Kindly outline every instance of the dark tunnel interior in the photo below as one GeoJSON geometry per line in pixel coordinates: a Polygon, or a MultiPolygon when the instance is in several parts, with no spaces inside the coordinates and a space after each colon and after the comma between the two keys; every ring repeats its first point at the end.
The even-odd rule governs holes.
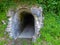
{"type": "Polygon", "coordinates": [[[24,16],[22,18],[22,22],[23,26],[25,26],[29,25],[34,26],[34,18],[32,14],[26,12],[22,12],[22,15],[20,16],[24,16]]]}
{"type": "MultiPolygon", "coordinates": [[[[21,12],[20,16],[21,28],[20,26],[21,30],[21,35],[23,35],[26,37],[24,38],[32,37],[33,36],[35,31],[34,28],[34,17],[31,13],[24,11],[22,12],[21,12]]],[[[24,36],[20,36],[22,37],[24,36]]]]}

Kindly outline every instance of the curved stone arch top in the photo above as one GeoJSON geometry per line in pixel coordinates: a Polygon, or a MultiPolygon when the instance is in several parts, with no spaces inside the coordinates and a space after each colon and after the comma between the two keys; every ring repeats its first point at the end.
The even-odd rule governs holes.
{"type": "MultiPolygon", "coordinates": [[[[36,39],[39,36],[39,32],[41,27],[42,27],[42,24],[43,24],[42,21],[44,19],[42,18],[42,8],[40,7],[37,8],[37,7],[32,7],[32,8],[24,7],[25,8],[22,7],[17,9],[17,8],[15,12],[14,11],[11,11],[11,12],[14,12],[13,14],[11,14],[12,16],[11,16],[11,20],[8,20],[13,23],[10,23],[11,26],[10,29],[11,29],[10,34],[12,35],[12,38],[15,38],[16,39],[16,38],[23,38],[19,36],[21,31],[18,30],[21,28],[20,26],[22,25],[20,24],[21,22],[19,22],[21,19],[20,18],[21,18],[20,15],[22,12],[25,12],[31,14],[33,16],[34,19],[34,28],[35,28],[34,30],[35,30],[34,35],[32,36],[32,40],[35,41],[36,39]],[[19,28],[20,27],[20,28],[19,28]]],[[[9,27],[9,24],[8,24],[9,27]]],[[[8,22],[9,23],[9,22],[8,22]]]]}

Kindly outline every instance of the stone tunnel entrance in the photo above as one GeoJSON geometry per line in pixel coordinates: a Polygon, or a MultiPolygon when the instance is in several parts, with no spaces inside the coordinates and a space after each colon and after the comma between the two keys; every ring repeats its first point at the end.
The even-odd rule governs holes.
{"type": "Polygon", "coordinates": [[[32,36],[33,36],[35,31],[34,28],[34,18],[32,14],[28,12],[25,11],[21,12],[20,17],[21,28],[20,26],[21,30],[20,28],[21,33],[19,37],[22,38],[32,38],[32,36]]]}
{"type": "Polygon", "coordinates": [[[9,33],[10,37],[15,38],[13,39],[18,39],[19,37],[19,39],[23,38],[24,39],[28,39],[29,38],[33,40],[31,41],[35,41],[38,36],[39,38],[40,34],[39,35],[40,31],[39,33],[40,29],[43,25],[42,20],[43,20],[42,13],[42,8],[40,7],[30,7],[32,8],[28,7],[30,8],[24,7],[25,8],[21,7],[23,8],[19,8],[15,10],[9,10],[8,17],[10,14],[9,22],[8,23],[7,30],[9,33]]]}

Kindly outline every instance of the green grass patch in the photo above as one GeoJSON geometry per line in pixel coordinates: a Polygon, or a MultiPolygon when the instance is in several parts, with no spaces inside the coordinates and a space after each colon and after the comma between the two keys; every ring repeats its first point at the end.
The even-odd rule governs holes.
{"type": "Polygon", "coordinates": [[[40,38],[37,39],[37,41],[36,45],[60,45],[60,40],[59,42],[60,38],[60,28],[59,30],[60,26],[60,21],[59,16],[56,15],[56,14],[48,12],[49,13],[47,13],[43,16],[45,17],[44,22],[44,26],[41,30],[40,32],[41,34],[40,38]]]}

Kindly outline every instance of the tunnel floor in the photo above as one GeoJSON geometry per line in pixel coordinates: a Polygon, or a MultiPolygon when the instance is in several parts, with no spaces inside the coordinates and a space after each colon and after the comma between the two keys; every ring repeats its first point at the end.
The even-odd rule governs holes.
{"type": "Polygon", "coordinates": [[[32,35],[33,37],[35,30],[34,32],[34,27],[30,25],[27,25],[24,29],[24,31],[20,34],[19,38],[32,38],[32,35]]]}

